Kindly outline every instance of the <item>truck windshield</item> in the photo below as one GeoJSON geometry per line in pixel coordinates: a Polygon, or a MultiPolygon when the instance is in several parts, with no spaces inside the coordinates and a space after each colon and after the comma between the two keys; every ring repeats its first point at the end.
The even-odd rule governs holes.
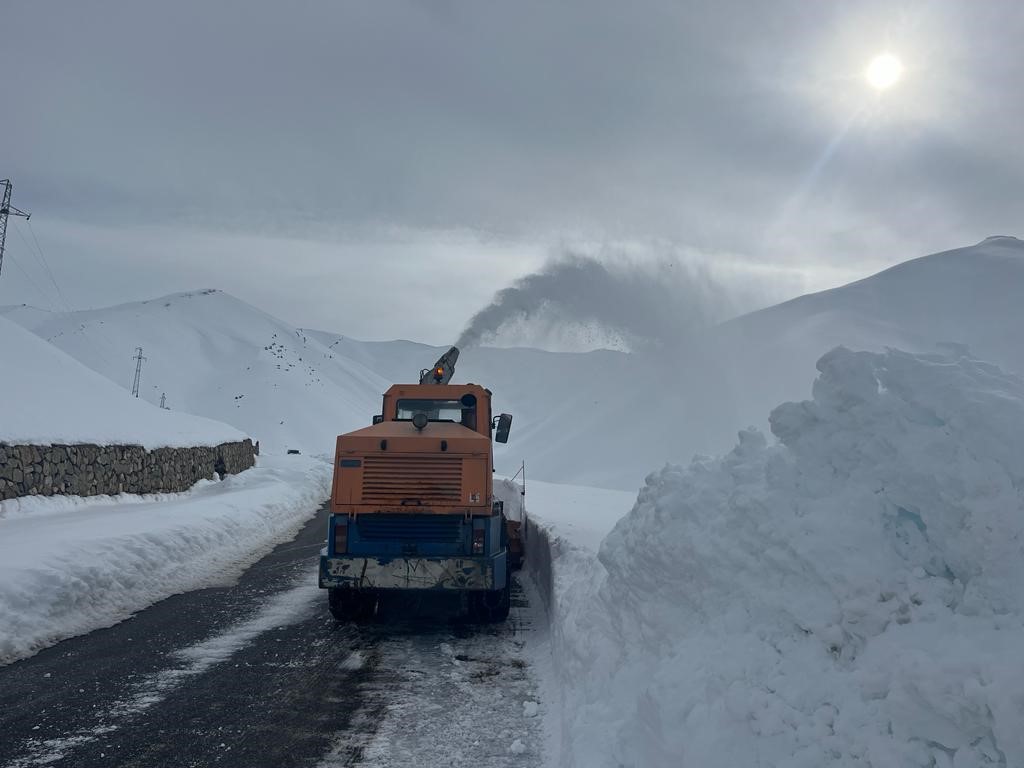
{"type": "Polygon", "coordinates": [[[396,421],[411,420],[416,413],[424,413],[430,421],[447,421],[459,423],[463,421],[463,411],[465,407],[459,400],[440,399],[399,399],[397,405],[396,421]]]}

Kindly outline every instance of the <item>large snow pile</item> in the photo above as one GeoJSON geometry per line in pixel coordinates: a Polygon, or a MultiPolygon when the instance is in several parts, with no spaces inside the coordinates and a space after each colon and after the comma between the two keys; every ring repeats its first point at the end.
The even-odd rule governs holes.
{"type": "Polygon", "coordinates": [[[233,579],[277,543],[289,540],[304,522],[314,515],[328,492],[331,470],[328,463],[299,456],[263,457],[256,468],[220,481],[202,481],[188,493],[147,497],[57,498],[28,497],[0,503],[0,664],[22,657],[62,639],[113,624],[170,595],[233,579]]]}
{"type": "MultiPolygon", "coordinates": [[[[175,411],[197,414],[229,423],[260,441],[264,452],[284,452],[284,448],[298,448],[305,453],[332,454],[337,434],[367,425],[380,406],[380,396],[389,384],[360,364],[335,353],[293,327],[229,295],[215,290],[202,290],[101,309],[64,313],[40,313],[24,306],[4,308],[5,315],[122,387],[130,387],[136,366],[131,357],[139,345],[147,359],[143,364],[140,390],[141,398],[157,405],[165,394],[167,405],[175,411]]],[[[434,362],[410,360],[413,373],[434,362]]]]}
{"type": "Polygon", "coordinates": [[[129,393],[50,344],[0,316],[0,353],[5,363],[0,379],[0,442],[11,444],[142,444],[145,448],[207,446],[245,439],[245,435],[232,427],[208,419],[165,410],[131,397],[129,393]]]}
{"type": "Polygon", "coordinates": [[[771,413],[771,428],[781,444],[769,446],[761,432],[744,430],[734,451],[719,459],[696,458],[688,468],[669,466],[649,477],[632,512],[622,519],[601,545],[598,581],[553,620],[565,698],[566,764],[641,766],[937,766],[1024,765],[1024,412],[1024,381],[963,355],[921,356],[890,350],[879,354],[837,348],[820,359],[811,401],[784,404],[771,413]]]}

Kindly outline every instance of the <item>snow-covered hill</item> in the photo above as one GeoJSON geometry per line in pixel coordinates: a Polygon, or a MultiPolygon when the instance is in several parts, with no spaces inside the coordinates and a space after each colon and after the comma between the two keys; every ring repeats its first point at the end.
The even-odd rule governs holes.
{"type": "MultiPolygon", "coordinates": [[[[875,350],[889,346],[929,353],[941,342],[965,343],[973,353],[1010,371],[1024,372],[1024,349],[1014,336],[1024,324],[1024,304],[1017,299],[1024,282],[1024,241],[998,236],[973,246],[915,259],[851,285],[809,295],[717,325],[698,337],[680,337],[677,346],[633,354],[602,350],[581,354],[481,347],[462,350],[455,380],[480,382],[495,392],[495,408],[516,415],[511,442],[497,451],[498,471],[512,473],[524,457],[538,479],[625,489],[638,487],[646,473],[667,461],[684,463],[694,454],[727,451],[738,430],[750,425],[766,427],[765,416],[778,402],[807,398],[816,360],[835,345],[875,350]]],[[[133,348],[144,347],[143,395],[153,403],[166,391],[169,406],[226,421],[262,440],[264,446],[326,453],[339,432],[366,424],[379,407],[379,395],[392,382],[413,380],[420,368],[429,366],[444,349],[407,341],[362,342],[327,332],[297,329],[217,290],[202,291],[98,310],[57,315],[17,307],[0,311],[126,387],[131,384],[133,348]]]]}
{"type": "Polygon", "coordinates": [[[878,351],[890,346],[914,352],[931,353],[944,344],[966,345],[972,354],[1024,375],[1024,346],[1018,340],[1024,324],[1024,241],[1009,237],[993,237],[975,245],[912,260],[853,284],[803,297],[720,324],[698,336],[680,337],[677,346],[631,355],[607,352],[588,355],[528,356],[515,350],[466,350],[459,362],[464,376],[477,365],[491,388],[513,400],[523,429],[514,434],[510,449],[527,458],[539,480],[635,489],[646,473],[666,462],[687,462],[695,454],[717,454],[729,449],[738,431],[752,425],[767,429],[766,415],[780,402],[809,398],[817,358],[836,346],[878,351]]]}
{"type": "MultiPolygon", "coordinates": [[[[1011,237],[990,237],[978,244],[908,261],[863,280],[825,292],[808,295],[744,316],[717,327],[700,346],[700,353],[713,360],[735,392],[736,426],[758,422],[776,402],[810,395],[806,382],[816,359],[833,346],[880,350],[889,345],[911,351],[934,352],[938,344],[966,345],[974,356],[997,363],[1006,370],[1024,375],[1024,345],[1019,344],[1020,329],[1024,327],[1024,302],[1019,301],[1024,282],[1024,241],[1011,237]]],[[[711,450],[723,450],[728,446],[717,439],[711,450]]]]}
{"type": "MultiPolygon", "coordinates": [[[[512,457],[525,457],[538,479],[604,487],[635,488],[648,472],[666,462],[686,462],[695,454],[715,454],[729,449],[738,431],[753,424],[767,430],[766,414],[780,402],[809,397],[817,359],[835,346],[880,351],[889,346],[916,352],[933,353],[941,343],[967,345],[972,354],[1014,372],[1024,373],[1024,346],[1017,341],[1024,324],[1024,303],[1018,298],[1024,285],[1024,241],[1009,237],[993,237],[973,246],[915,259],[855,283],[803,297],[722,323],[697,336],[680,337],[676,346],[634,354],[603,351],[584,354],[556,354],[523,349],[468,348],[460,357],[458,375],[486,383],[517,417],[504,468],[509,471],[512,457]]],[[[391,351],[408,351],[408,344],[364,344],[343,340],[336,346],[387,376],[391,351]]]]}
{"type": "Polygon", "coordinates": [[[365,425],[379,407],[379,397],[388,383],[363,366],[340,356],[281,321],[229,295],[212,289],[100,309],[68,313],[41,313],[31,308],[8,308],[2,311],[11,319],[24,324],[42,338],[124,387],[131,385],[135,364],[132,359],[136,347],[143,347],[142,398],[157,405],[165,392],[170,409],[211,417],[232,424],[260,441],[264,451],[294,448],[313,453],[330,453],[337,434],[365,425]]]}
{"type": "Polygon", "coordinates": [[[0,316],[0,349],[4,362],[3,373],[0,377],[0,441],[13,445],[59,443],[140,444],[147,448],[211,445],[244,439],[245,435],[225,424],[187,414],[166,411],[131,397],[129,393],[61,351],[14,323],[0,316]]]}

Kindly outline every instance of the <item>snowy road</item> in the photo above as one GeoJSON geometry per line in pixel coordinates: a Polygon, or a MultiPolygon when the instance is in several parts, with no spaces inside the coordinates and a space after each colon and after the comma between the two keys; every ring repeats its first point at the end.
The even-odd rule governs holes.
{"type": "Polygon", "coordinates": [[[234,587],[201,590],[169,598],[115,626],[66,641],[25,660],[0,668],[0,767],[11,768],[34,766],[324,766],[533,766],[541,764],[543,706],[538,708],[538,683],[529,661],[540,619],[518,588],[512,616],[504,626],[468,627],[450,623],[402,622],[393,617],[363,626],[338,625],[327,614],[324,594],[316,588],[315,564],[326,523],[323,509],[297,536],[252,566],[234,587]]]}

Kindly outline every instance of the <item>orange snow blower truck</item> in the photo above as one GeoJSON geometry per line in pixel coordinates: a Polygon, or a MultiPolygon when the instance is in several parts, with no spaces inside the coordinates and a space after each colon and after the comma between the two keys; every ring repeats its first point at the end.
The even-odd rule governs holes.
{"type": "Polygon", "coordinates": [[[512,417],[508,414],[491,417],[491,391],[477,384],[450,384],[459,350],[453,346],[432,368],[421,371],[419,384],[395,384],[384,394],[382,412],[374,417],[372,426],[338,436],[327,544],[320,557],[319,584],[328,591],[329,610],[340,621],[372,616],[379,599],[390,593],[440,592],[457,596],[465,612],[478,621],[501,621],[509,614],[511,571],[521,563],[523,550],[518,522],[506,519],[502,502],[493,498],[493,441],[507,443],[512,417]]]}

